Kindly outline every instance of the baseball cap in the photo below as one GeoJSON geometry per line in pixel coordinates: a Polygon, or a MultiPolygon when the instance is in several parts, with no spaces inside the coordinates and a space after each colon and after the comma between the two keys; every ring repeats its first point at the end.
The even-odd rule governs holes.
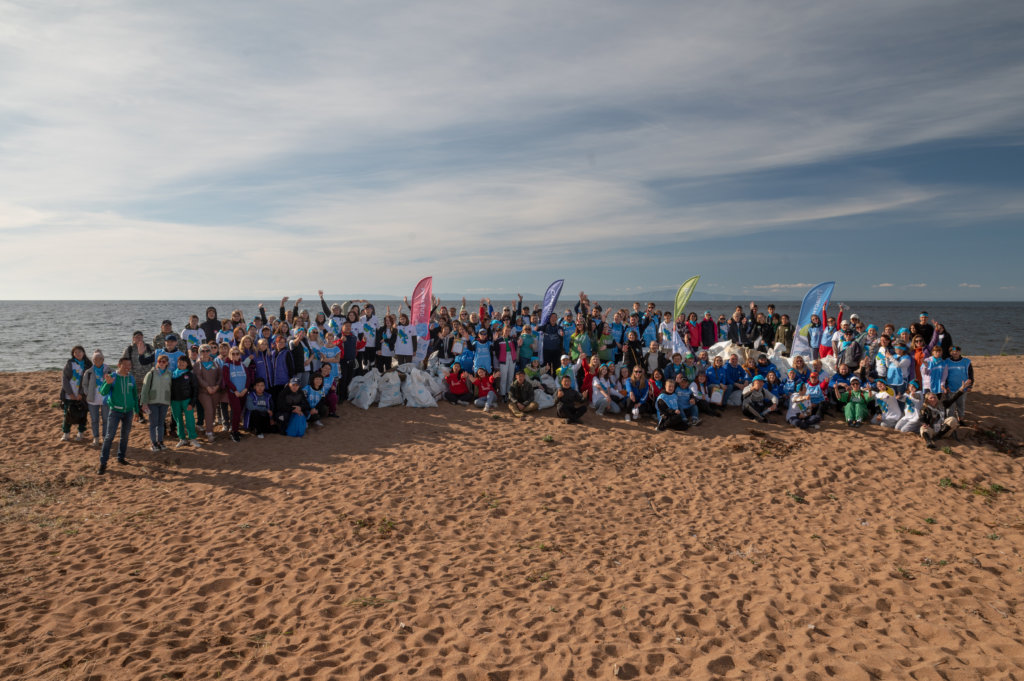
{"type": "Polygon", "coordinates": [[[178,339],[177,335],[172,333],[165,336],[165,341],[177,341],[178,339]]]}
{"type": "Polygon", "coordinates": [[[290,384],[297,384],[297,385],[301,383],[300,379],[297,377],[292,377],[289,381],[290,384]]]}

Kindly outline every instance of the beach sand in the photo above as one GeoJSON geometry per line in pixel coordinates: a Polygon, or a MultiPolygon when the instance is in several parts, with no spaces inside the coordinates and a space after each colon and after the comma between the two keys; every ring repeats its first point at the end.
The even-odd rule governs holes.
{"type": "Polygon", "coordinates": [[[1024,367],[1019,356],[976,359],[978,389],[968,400],[969,429],[930,452],[918,438],[867,427],[852,431],[832,418],[820,432],[804,433],[778,423],[759,427],[732,412],[681,435],[588,413],[582,426],[565,425],[550,410],[520,423],[503,410],[493,414],[445,405],[432,409],[342,407],[340,419],[302,439],[226,440],[192,451],[149,452],[146,426],[135,424],[129,465],[97,477],[98,449],[79,443],[60,444],[57,373],[0,374],[0,679],[451,679],[455,680],[582,679],[1024,679],[1024,458],[1013,458],[1024,438],[1024,367]]]}

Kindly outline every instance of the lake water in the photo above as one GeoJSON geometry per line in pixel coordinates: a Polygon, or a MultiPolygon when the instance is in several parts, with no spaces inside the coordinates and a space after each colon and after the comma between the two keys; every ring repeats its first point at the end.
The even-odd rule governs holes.
{"type": "MultiPolygon", "coordinates": [[[[190,314],[198,314],[202,320],[208,304],[216,307],[221,318],[226,318],[232,309],[242,309],[247,320],[258,314],[257,301],[0,301],[0,315],[8,320],[0,340],[0,371],[25,371],[62,368],[73,345],[82,344],[90,355],[94,349],[101,349],[109,359],[116,359],[129,344],[134,330],[142,330],[150,343],[164,318],[174,321],[174,331],[181,331],[190,314]]],[[[918,302],[843,302],[863,320],[880,326],[891,321],[898,328],[914,322],[922,310],[927,310],[933,320],[944,323],[956,344],[962,346],[966,355],[1024,354],[1024,303],[959,302],[955,303],[918,302]]],[[[729,316],[737,304],[747,307],[750,301],[729,302],[723,301],[706,302],[692,301],[687,308],[700,314],[706,309],[729,316]]],[[[794,320],[799,310],[799,302],[777,302],[777,312],[789,314],[794,320]]],[[[302,306],[314,314],[319,310],[319,300],[306,300],[302,306]]],[[[396,309],[397,301],[374,302],[380,313],[388,303],[396,309]]],[[[277,315],[276,301],[268,304],[268,314],[277,315]]],[[[605,303],[617,307],[629,307],[630,303],[616,301],[605,303]]],[[[669,301],[656,301],[660,309],[670,309],[669,301]]],[[[493,304],[499,309],[508,302],[495,299],[493,304]]],[[[573,300],[563,300],[558,309],[563,310],[573,300]]],[[[757,302],[763,311],[769,301],[757,302]]],[[[829,312],[834,315],[838,307],[833,304],[829,312]]],[[[539,301],[524,301],[533,307],[539,301]]]]}

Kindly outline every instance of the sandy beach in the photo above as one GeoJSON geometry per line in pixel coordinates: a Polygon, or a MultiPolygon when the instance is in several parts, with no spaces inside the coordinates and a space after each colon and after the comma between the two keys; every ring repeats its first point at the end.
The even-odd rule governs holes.
{"type": "Polygon", "coordinates": [[[969,427],[933,452],[918,438],[871,427],[851,430],[832,417],[820,432],[804,433],[780,423],[758,427],[733,411],[686,433],[656,433],[652,426],[587,415],[582,426],[565,425],[549,410],[525,421],[458,407],[341,409],[341,418],[299,441],[274,436],[150,454],[145,426],[134,427],[129,465],[97,477],[98,449],[82,443],[59,444],[58,373],[0,373],[0,679],[438,679],[496,681],[527,679],[917,679],[1024,679],[1024,457],[1024,368],[1020,357],[975,358],[978,387],[968,400],[969,427]]]}

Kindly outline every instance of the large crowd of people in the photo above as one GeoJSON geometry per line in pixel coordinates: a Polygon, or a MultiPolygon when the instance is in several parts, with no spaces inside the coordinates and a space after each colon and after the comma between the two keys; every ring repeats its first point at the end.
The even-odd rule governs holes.
{"type": "Polygon", "coordinates": [[[328,304],[320,291],[319,310],[310,313],[299,298],[290,309],[282,298],[277,316],[268,316],[262,303],[250,320],[238,308],[222,319],[214,307],[189,317],[178,331],[168,318],[150,342],[140,329],[113,363],[98,349],[90,356],[76,344],[62,374],[62,441],[85,440],[91,424],[92,444],[101,448],[98,473],[103,474],[119,433],[117,461],[126,464],[128,436],[135,418],[148,425],[152,451],[161,451],[176,435],[178,447],[199,447],[201,432],[209,443],[220,433],[239,443],[244,431],[257,438],[273,433],[302,437],[308,426],[323,427],[347,398],[353,378],[372,372],[384,374],[414,366],[430,370],[444,381],[443,400],[488,411],[502,404],[518,418],[552,402],[558,417],[577,424],[588,414],[637,422],[648,420],[657,430],[686,430],[732,410],[761,423],[776,417],[801,429],[815,429],[832,413],[853,429],[869,423],[921,436],[929,447],[964,423],[965,396],[974,383],[973,368],[942,323],[932,323],[926,311],[907,326],[867,324],[854,314],[845,319],[812,315],[808,331],[809,357],[792,353],[796,329],[789,315],[751,305],[717,317],[710,311],[674,316],[651,303],[616,309],[593,303],[584,292],[561,316],[522,304],[522,297],[499,310],[486,297],[470,310],[464,298],[456,308],[433,298],[427,336],[418,337],[407,312],[408,302],[381,313],[364,299],[328,304]]]}

